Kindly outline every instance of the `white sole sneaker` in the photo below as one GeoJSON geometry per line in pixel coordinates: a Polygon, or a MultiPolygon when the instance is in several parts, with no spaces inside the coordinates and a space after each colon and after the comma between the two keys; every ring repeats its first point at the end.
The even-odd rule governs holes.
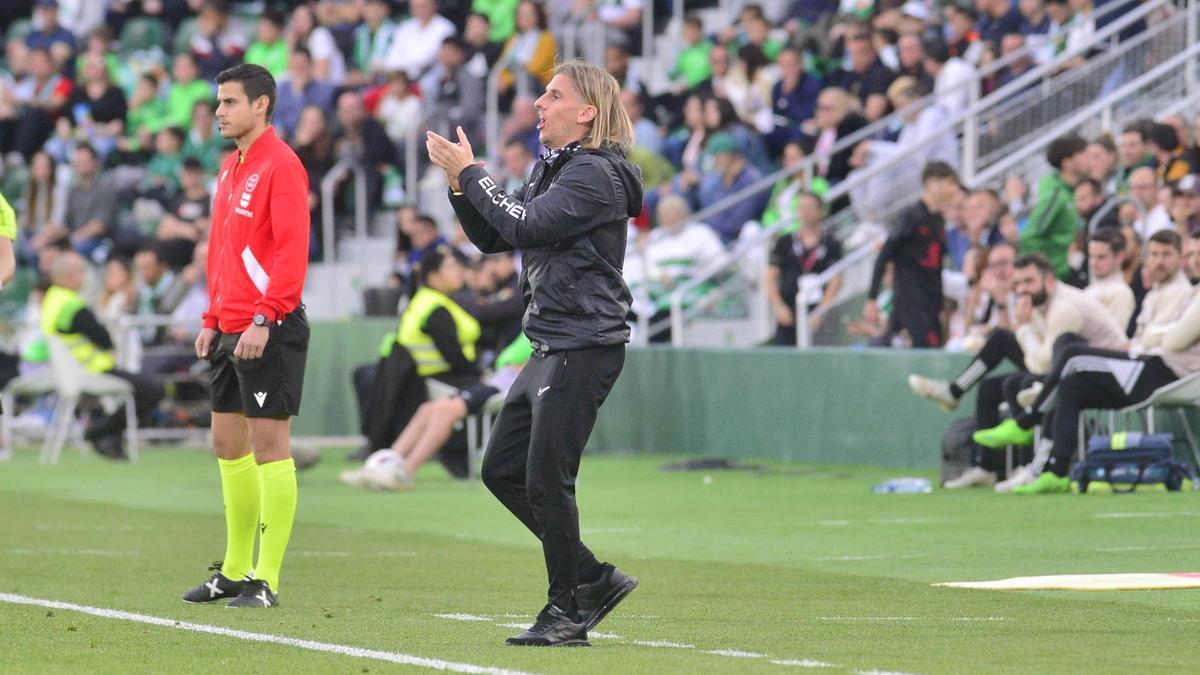
{"type": "Polygon", "coordinates": [[[1023,408],[1027,409],[1033,406],[1043,389],[1043,383],[1037,382],[1020,391],[1016,396],[1017,403],[1023,408]]]}
{"type": "Polygon", "coordinates": [[[1017,487],[1031,483],[1036,479],[1036,475],[1026,466],[1020,466],[1015,468],[1009,478],[996,484],[993,489],[998,493],[1010,493],[1017,487]]]}
{"type": "Polygon", "coordinates": [[[933,379],[914,374],[910,374],[907,381],[910,388],[917,395],[935,402],[946,412],[951,412],[957,408],[960,401],[952,396],[949,383],[942,380],[933,379]]]}
{"type": "Polygon", "coordinates": [[[970,467],[956,478],[947,481],[941,486],[945,489],[960,489],[972,487],[989,487],[996,484],[996,474],[985,470],[979,467],[970,467]]]}

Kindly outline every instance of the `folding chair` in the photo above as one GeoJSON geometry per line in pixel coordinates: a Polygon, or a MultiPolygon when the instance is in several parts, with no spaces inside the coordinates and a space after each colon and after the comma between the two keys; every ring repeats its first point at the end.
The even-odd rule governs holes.
{"type": "Polygon", "coordinates": [[[12,455],[14,443],[15,405],[18,397],[35,397],[55,392],[53,372],[48,368],[20,376],[9,381],[0,392],[0,435],[0,459],[9,459],[12,455]]]}
{"type": "Polygon", "coordinates": [[[1194,373],[1186,377],[1159,388],[1146,400],[1117,411],[1123,415],[1144,411],[1146,430],[1149,434],[1155,432],[1155,411],[1160,408],[1175,409],[1194,459],[1200,467],[1200,446],[1187,418],[1187,410],[1200,407],[1200,373],[1194,373]]]}
{"type": "Polygon", "coordinates": [[[58,403],[55,409],[49,432],[43,444],[40,462],[56,464],[74,421],[74,414],[82,396],[115,398],[125,405],[126,431],[130,462],[138,461],[138,430],[133,385],[125,380],[109,374],[98,374],[89,372],[73,357],[65,343],[55,337],[48,337],[53,385],[53,390],[58,396],[58,403]]]}

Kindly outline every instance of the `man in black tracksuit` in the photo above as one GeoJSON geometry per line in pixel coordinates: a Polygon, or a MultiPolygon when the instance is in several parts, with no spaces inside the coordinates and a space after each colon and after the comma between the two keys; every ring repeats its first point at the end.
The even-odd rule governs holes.
{"type": "Polygon", "coordinates": [[[622,276],[628,219],[641,211],[643,192],[640,171],[625,158],[633,127],[619,102],[619,86],[609,73],[578,60],[560,65],[538,102],[540,140],[552,150],[536,164],[530,180],[512,195],[476,163],[465,134],[458,128],[458,145],[430,132],[427,143],[432,162],[447,171],[452,205],[468,237],[485,253],[522,249],[521,288],[526,307],[523,327],[533,347],[533,356],[511,388],[484,455],[483,480],[496,497],[542,541],[549,579],[548,602],[531,628],[507,640],[508,645],[587,645],[587,632],[635,587],[638,581],[596,558],[580,541],[574,488],[580,459],[600,408],[620,373],[630,332],[626,319],[632,298],[622,276]]]}
{"type": "Polygon", "coordinates": [[[880,292],[887,262],[893,263],[893,305],[887,335],[891,337],[903,330],[907,333],[913,347],[939,348],[943,342],[940,315],[943,302],[942,281],[942,261],[946,246],[942,208],[959,190],[958,177],[952,168],[943,162],[935,161],[927,164],[922,173],[923,190],[920,201],[899,213],[886,241],[876,260],[867,302],[864,306],[864,319],[873,324],[878,324],[878,307],[875,301],[880,292]]]}

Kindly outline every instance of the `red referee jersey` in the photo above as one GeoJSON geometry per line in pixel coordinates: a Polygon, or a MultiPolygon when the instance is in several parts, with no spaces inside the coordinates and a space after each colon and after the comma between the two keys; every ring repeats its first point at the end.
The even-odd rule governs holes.
{"type": "Polygon", "coordinates": [[[204,328],[218,328],[225,333],[240,333],[250,326],[253,315],[261,312],[270,320],[280,320],[299,305],[307,268],[310,231],[307,173],[292,149],[276,136],[273,127],[269,127],[244,154],[231,155],[221,167],[213,200],[209,255],[207,268],[210,309],[204,315],[204,328]]]}

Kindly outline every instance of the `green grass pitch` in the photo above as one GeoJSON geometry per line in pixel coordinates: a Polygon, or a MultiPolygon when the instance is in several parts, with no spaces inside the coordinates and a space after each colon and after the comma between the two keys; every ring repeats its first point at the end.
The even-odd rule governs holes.
{"type": "MultiPolygon", "coordinates": [[[[544,570],[538,543],[480,486],[451,480],[436,466],[421,473],[417,489],[407,494],[368,493],[338,484],[342,451],[327,451],[322,464],[300,476],[300,506],[281,582],[279,609],[236,611],[181,603],[179,593],[202,580],[224,547],[218,472],[205,451],[150,450],[138,465],[119,465],[66,452],[58,467],[39,466],[28,449],[0,467],[0,592],[200,624],[497,669],[542,673],[792,672],[821,667],[821,672],[1187,672],[1194,663],[1193,645],[1200,618],[1200,591],[1008,593],[931,587],[931,583],[1042,574],[1200,571],[1197,494],[1015,497],[976,491],[922,495],[874,495],[869,485],[896,472],[870,469],[769,464],[762,473],[663,473],[657,467],[672,458],[586,456],[578,486],[584,539],[600,555],[642,579],[640,588],[599,627],[591,649],[514,649],[502,643],[544,603],[544,570]]],[[[423,670],[415,666],[109,618],[0,601],[1,672],[363,673],[423,670]]]]}

